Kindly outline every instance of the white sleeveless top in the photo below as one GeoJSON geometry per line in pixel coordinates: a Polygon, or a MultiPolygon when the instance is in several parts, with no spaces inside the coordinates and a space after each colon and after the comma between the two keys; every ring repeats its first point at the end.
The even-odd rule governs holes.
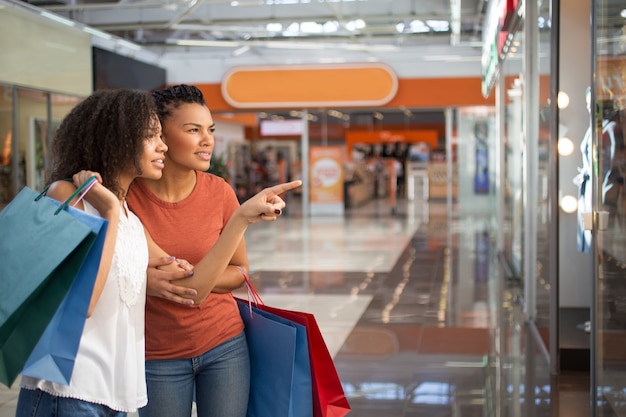
{"type": "MultiPolygon", "coordinates": [[[[102,293],[91,315],[86,321],[70,383],[68,386],[23,376],[20,386],[27,389],[40,389],[51,394],[105,405],[114,410],[125,412],[132,412],[147,404],[144,361],[144,315],[146,292],[146,273],[148,262],[148,248],[143,226],[137,216],[126,208],[128,218],[121,212],[119,227],[112,265],[102,293]]],[[[86,213],[98,215],[94,207],[84,201],[86,213]]]]}

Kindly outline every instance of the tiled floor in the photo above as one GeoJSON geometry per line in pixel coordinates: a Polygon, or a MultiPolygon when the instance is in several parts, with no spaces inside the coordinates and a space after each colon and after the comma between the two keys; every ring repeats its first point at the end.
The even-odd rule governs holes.
{"type": "MultiPolygon", "coordinates": [[[[343,216],[327,218],[303,218],[299,215],[298,202],[292,198],[286,214],[275,223],[252,225],[246,235],[253,283],[267,305],[315,313],[352,407],[350,417],[460,416],[465,417],[576,417],[589,415],[588,375],[572,373],[551,378],[540,350],[534,345],[521,321],[518,289],[511,283],[502,281],[486,227],[487,220],[473,214],[448,216],[445,203],[400,202],[393,212],[384,199],[374,201],[343,216]]],[[[0,388],[0,417],[13,416],[16,391],[0,388]]]]}

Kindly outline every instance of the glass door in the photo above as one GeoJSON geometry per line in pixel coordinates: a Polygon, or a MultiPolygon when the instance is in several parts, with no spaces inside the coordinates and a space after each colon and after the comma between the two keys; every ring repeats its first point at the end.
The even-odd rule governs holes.
{"type": "Polygon", "coordinates": [[[623,132],[625,126],[624,101],[626,97],[624,82],[626,75],[626,25],[624,20],[626,0],[599,0],[593,3],[592,22],[593,78],[595,82],[589,93],[592,117],[592,147],[590,152],[592,167],[592,191],[591,195],[592,215],[585,219],[591,236],[591,246],[594,253],[596,275],[594,279],[591,328],[592,368],[592,402],[596,416],[626,416],[626,314],[626,196],[625,192],[626,160],[623,132]]]}

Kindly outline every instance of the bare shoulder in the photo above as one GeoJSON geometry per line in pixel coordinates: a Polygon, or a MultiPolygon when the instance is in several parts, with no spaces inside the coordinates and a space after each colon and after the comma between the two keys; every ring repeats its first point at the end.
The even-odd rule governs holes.
{"type": "Polygon", "coordinates": [[[65,201],[68,198],[76,191],[76,188],[72,182],[63,180],[52,182],[46,193],[47,196],[61,202],[65,201]]]}

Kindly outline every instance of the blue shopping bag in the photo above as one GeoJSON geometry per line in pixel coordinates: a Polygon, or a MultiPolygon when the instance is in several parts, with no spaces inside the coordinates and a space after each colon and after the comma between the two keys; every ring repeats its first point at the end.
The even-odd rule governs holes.
{"type": "Polygon", "coordinates": [[[36,378],[67,385],[69,384],[87,315],[94,286],[98,271],[108,224],[108,220],[68,206],[67,211],[74,217],[93,230],[97,237],[83,264],[67,294],[28,359],[21,374],[36,378]]]}
{"type": "Polygon", "coordinates": [[[311,369],[308,348],[306,328],[295,322],[261,310],[247,301],[235,298],[245,325],[245,330],[250,354],[251,380],[247,417],[312,417],[313,413],[311,369]]]}
{"type": "Polygon", "coordinates": [[[93,230],[68,212],[68,203],[88,186],[87,182],[77,189],[75,194],[60,206],[32,189],[24,187],[0,213],[0,257],[6,261],[0,263],[0,382],[8,387],[14,382],[72,285],[97,237],[93,230]]]}
{"type": "MultiPolygon", "coordinates": [[[[248,298],[252,299],[256,310],[269,314],[273,317],[280,317],[305,329],[305,341],[308,346],[310,372],[307,377],[307,381],[311,381],[312,391],[312,416],[317,417],[342,417],[348,414],[351,408],[343,389],[332,358],[327,348],[316,320],[313,314],[276,308],[265,305],[261,298],[252,285],[246,274],[242,271],[248,291],[248,298]]],[[[307,402],[301,402],[303,415],[309,416],[310,409],[307,402]]]]}

